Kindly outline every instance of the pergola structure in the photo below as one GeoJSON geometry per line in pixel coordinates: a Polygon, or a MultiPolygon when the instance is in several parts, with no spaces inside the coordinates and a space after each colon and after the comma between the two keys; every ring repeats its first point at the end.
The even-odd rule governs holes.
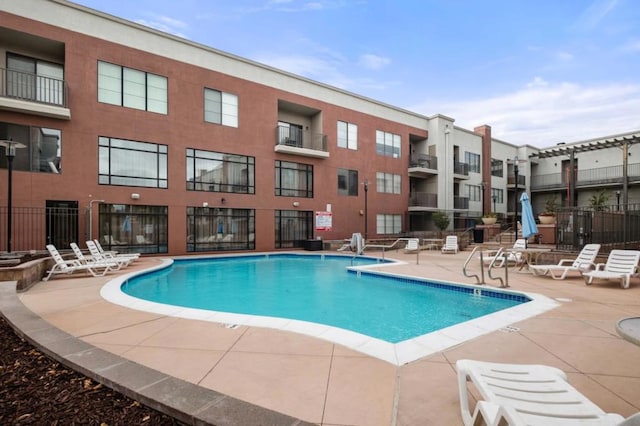
{"type": "MultiPolygon", "coordinates": [[[[529,157],[546,158],[560,156],[569,156],[570,166],[570,170],[574,170],[575,166],[575,154],[585,152],[614,147],[618,147],[622,149],[623,190],[623,204],[628,205],[628,150],[629,146],[640,142],[640,133],[627,133],[589,140],[573,144],[559,144],[554,147],[539,150],[537,154],[533,154],[529,157]]],[[[574,204],[576,201],[574,196],[576,185],[573,173],[569,182],[569,191],[574,204]]]]}

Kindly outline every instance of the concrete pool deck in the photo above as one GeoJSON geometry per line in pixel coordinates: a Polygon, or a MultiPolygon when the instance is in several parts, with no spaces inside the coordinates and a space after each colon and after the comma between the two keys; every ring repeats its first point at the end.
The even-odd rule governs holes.
{"type": "MultiPolygon", "coordinates": [[[[155,380],[165,386],[137,386],[160,399],[167,399],[176,387],[185,388],[185,383],[196,384],[188,392],[201,390],[209,399],[207,403],[201,393],[185,399],[193,408],[222,424],[298,424],[295,419],[322,425],[444,425],[461,424],[455,368],[457,359],[467,358],[498,362],[547,364],[563,369],[576,388],[606,411],[628,416],[640,411],[640,347],[616,334],[616,323],[623,318],[640,315],[640,279],[633,279],[630,289],[623,290],[614,282],[586,286],[580,277],[558,281],[525,273],[510,273],[511,290],[542,294],[559,302],[559,307],[401,366],[397,366],[334,343],[286,331],[246,326],[227,327],[223,324],[142,312],[109,303],[100,297],[100,288],[116,274],[98,278],[84,276],[60,277],[41,283],[15,297],[18,306],[8,305],[3,294],[2,314],[13,312],[23,325],[46,346],[58,332],[73,338],[66,344],[50,344],[48,350],[78,359],[93,351],[115,358],[108,362],[130,366],[130,376],[122,381],[135,382],[138,370],[150,374],[163,374],[177,380],[168,391],[167,381],[155,380]],[[43,320],[52,327],[38,331],[37,320],[43,320]]],[[[470,252],[444,255],[436,251],[423,251],[416,265],[416,255],[393,251],[385,256],[403,261],[407,264],[385,267],[385,271],[473,285],[474,280],[462,275],[462,265],[470,252]]],[[[159,265],[159,258],[144,258],[126,271],[159,265]]]]}

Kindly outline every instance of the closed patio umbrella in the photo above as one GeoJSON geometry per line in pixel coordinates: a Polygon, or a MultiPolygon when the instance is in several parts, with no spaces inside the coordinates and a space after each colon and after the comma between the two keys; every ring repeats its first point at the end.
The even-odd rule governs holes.
{"type": "Polygon", "coordinates": [[[523,192],[521,196],[522,218],[522,235],[525,241],[532,236],[538,233],[538,230],[533,213],[530,201],[527,193],[523,192]]]}

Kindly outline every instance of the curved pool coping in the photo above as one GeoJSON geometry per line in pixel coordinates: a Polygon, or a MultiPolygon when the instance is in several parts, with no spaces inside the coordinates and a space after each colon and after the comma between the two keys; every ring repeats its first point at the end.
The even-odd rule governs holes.
{"type": "MultiPolygon", "coordinates": [[[[494,292],[525,296],[531,301],[394,344],[362,334],[347,330],[322,324],[276,317],[249,315],[182,307],[157,303],[133,297],[124,293],[121,288],[126,281],[136,276],[170,267],[173,263],[173,259],[198,259],[232,257],[247,257],[247,255],[204,255],[163,259],[159,265],[140,271],[133,272],[119,276],[108,282],[101,289],[100,294],[107,301],[131,309],[168,316],[220,323],[230,326],[240,325],[269,328],[297,333],[331,342],[398,366],[405,364],[457,345],[482,335],[508,327],[512,324],[535,316],[559,306],[558,302],[537,293],[519,292],[478,285],[458,283],[439,280],[427,280],[422,277],[380,271],[379,268],[405,263],[397,261],[380,262],[373,265],[350,267],[350,269],[390,277],[442,284],[494,292]]],[[[273,255],[319,256],[324,255],[278,252],[273,255]]],[[[254,257],[264,255],[268,257],[269,253],[257,253],[249,256],[254,257]]]]}

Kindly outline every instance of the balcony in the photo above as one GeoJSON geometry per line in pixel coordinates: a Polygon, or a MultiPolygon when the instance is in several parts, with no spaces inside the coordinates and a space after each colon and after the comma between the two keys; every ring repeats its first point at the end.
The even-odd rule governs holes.
{"type": "Polygon", "coordinates": [[[408,173],[410,177],[423,178],[427,177],[431,175],[437,175],[438,166],[437,161],[437,157],[435,156],[425,154],[413,155],[409,160],[409,168],[408,173]]]}
{"type": "MultiPolygon", "coordinates": [[[[512,174],[507,177],[507,188],[511,189],[515,188],[516,181],[515,179],[515,175],[512,174]]],[[[518,174],[517,179],[518,177],[517,182],[519,188],[524,188],[526,184],[526,177],[523,175],[518,174]]]]}
{"type": "Polygon", "coordinates": [[[329,154],[327,146],[327,135],[318,133],[312,133],[293,127],[277,126],[276,131],[275,152],[296,155],[319,158],[329,158],[329,154]]]}
{"type": "Polygon", "coordinates": [[[457,210],[468,210],[469,208],[469,198],[467,197],[454,196],[454,209],[457,210]]]}
{"type": "Polygon", "coordinates": [[[454,179],[469,179],[469,165],[470,164],[457,161],[454,161],[454,165],[453,163],[454,169],[454,179]]]}
{"type": "MultiPolygon", "coordinates": [[[[607,185],[621,185],[623,182],[623,165],[597,168],[592,169],[578,170],[576,180],[576,189],[607,185]]],[[[531,177],[531,191],[545,191],[566,189],[568,184],[568,177],[566,173],[551,173],[553,174],[536,175],[531,177]]],[[[629,183],[635,183],[640,182],[640,163],[628,164],[627,173],[629,183]]]]}
{"type": "Polygon", "coordinates": [[[60,119],[70,119],[70,111],[67,107],[68,96],[66,81],[35,74],[0,68],[0,109],[60,119]]]}
{"type": "Polygon", "coordinates": [[[409,211],[427,211],[436,210],[438,207],[438,193],[416,192],[411,192],[409,199],[409,211]]]}

